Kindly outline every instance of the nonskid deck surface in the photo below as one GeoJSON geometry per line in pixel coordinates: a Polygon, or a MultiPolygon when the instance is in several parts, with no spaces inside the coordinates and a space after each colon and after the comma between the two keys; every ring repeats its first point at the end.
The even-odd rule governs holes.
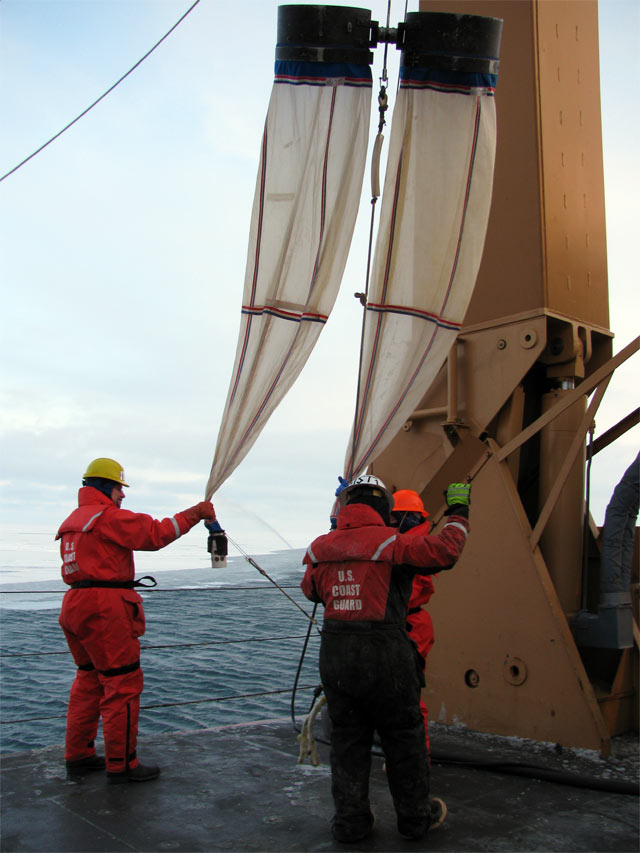
{"type": "MultiPolygon", "coordinates": [[[[398,834],[381,758],[374,755],[371,776],[371,801],[377,819],[373,835],[357,846],[346,846],[333,842],[329,826],[332,810],[327,746],[319,744],[320,765],[298,764],[298,742],[290,721],[277,721],[145,737],[138,743],[141,759],[162,765],[162,777],[150,783],[108,786],[103,773],[90,774],[80,783],[66,781],[60,746],[2,757],[1,851],[93,852],[98,851],[314,851],[324,850],[404,851],[638,851],[638,797],[433,761],[432,794],[444,798],[449,810],[445,824],[417,843],[404,840],[398,834]]],[[[547,744],[533,752],[519,741],[487,737],[445,727],[433,731],[433,751],[484,761],[510,760],[603,779],[617,778],[637,782],[637,741],[627,741],[623,760],[555,753],[547,744]]]]}

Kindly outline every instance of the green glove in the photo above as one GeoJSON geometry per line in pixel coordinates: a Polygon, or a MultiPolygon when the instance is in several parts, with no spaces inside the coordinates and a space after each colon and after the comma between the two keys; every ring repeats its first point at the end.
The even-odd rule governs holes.
{"type": "Polygon", "coordinates": [[[446,500],[449,507],[456,505],[466,506],[470,506],[470,501],[471,483],[451,483],[445,493],[446,500]]]}

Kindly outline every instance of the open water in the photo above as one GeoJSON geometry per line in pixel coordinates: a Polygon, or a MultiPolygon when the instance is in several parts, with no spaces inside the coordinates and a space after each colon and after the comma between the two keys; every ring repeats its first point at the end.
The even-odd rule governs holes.
{"type": "MultiPolygon", "coordinates": [[[[158,588],[142,592],[148,628],[141,640],[145,686],[141,701],[140,735],[205,728],[235,723],[286,717],[291,714],[292,691],[310,622],[302,612],[242,557],[230,557],[228,568],[153,572],[152,566],[137,567],[136,578],[149,572],[157,578],[158,588]]],[[[0,585],[0,751],[6,753],[64,743],[66,701],[76,671],[57,620],[65,585],[58,579],[17,582],[24,575],[11,573],[14,583],[0,585]]],[[[253,558],[310,616],[314,606],[300,593],[303,549],[275,552],[253,558]]],[[[319,626],[313,626],[300,672],[293,711],[298,718],[308,712],[318,680],[319,626]]],[[[321,607],[315,616],[321,624],[321,607]]]]}

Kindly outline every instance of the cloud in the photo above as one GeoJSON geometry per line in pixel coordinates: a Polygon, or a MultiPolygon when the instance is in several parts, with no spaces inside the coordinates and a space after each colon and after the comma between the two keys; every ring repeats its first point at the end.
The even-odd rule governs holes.
{"type": "MultiPolygon", "coordinates": [[[[125,505],[160,517],[201,499],[212,459],[235,354],[250,218],[262,131],[271,87],[278,2],[251,0],[240,7],[233,3],[201,3],[165,44],[90,114],[1,185],[0,211],[3,240],[2,397],[0,436],[2,447],[2,513],[14,527],[40,525],[52,530],[73,505],[85,464],[103,454],[121,460],[132,485],[125,505]]],[[[325,529],[353,418],[361,313],[353,292],[364,290],[370,208],[366,185],[357,230],[337,306],[302,374],[244,462],[213,498],[226,525],[252,546],[286,540],[300,547],[325,529]]],[[[188,8],[184,2],[151,3],[3,0],[3,75],[0,85],[0,109],[4,117],[0,154],[3,173],[71,120],[134,63],[188,8]]],[[[638,299],[633,206],[638,173],[633,146],[637,115],[628,109],[638,85],[624,63],[637,63],[637,50],[619,48],[632,42],[634,27],[625,27],[632,4],[599,4],[604,36],[602,67],[611,315],[616,351],[637,333],[638,299]],[[608,25],[614,18],[617,29],[609,42],[608,25]]],[[[593,501],[600,516],[639,436],[636,429],[594,461],[593,501]]],[[[599,433],[626,414],[640,379],[635,363],[617,371],[596,420],[599,433]]],[[[375,0],[373,19],[386,20],[386,3],[375,0]]]]}

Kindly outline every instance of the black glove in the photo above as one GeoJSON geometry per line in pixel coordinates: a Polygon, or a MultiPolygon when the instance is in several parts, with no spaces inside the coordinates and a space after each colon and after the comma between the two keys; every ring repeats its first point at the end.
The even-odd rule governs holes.
{"type": "Polygon", "coordinates": [[[444,514],[445,516],[456,515],[468,519],[469,515],[469,505],[464,505],[459,504],[448,507],[444,514]]]}
{"type": "Polygon", "coordinates": [[[451,483],[444,494],[449,508],[445,511],[445,515],[450,515],[455,514],[468,519],[470,501],[471,483],[451,483]]]}

